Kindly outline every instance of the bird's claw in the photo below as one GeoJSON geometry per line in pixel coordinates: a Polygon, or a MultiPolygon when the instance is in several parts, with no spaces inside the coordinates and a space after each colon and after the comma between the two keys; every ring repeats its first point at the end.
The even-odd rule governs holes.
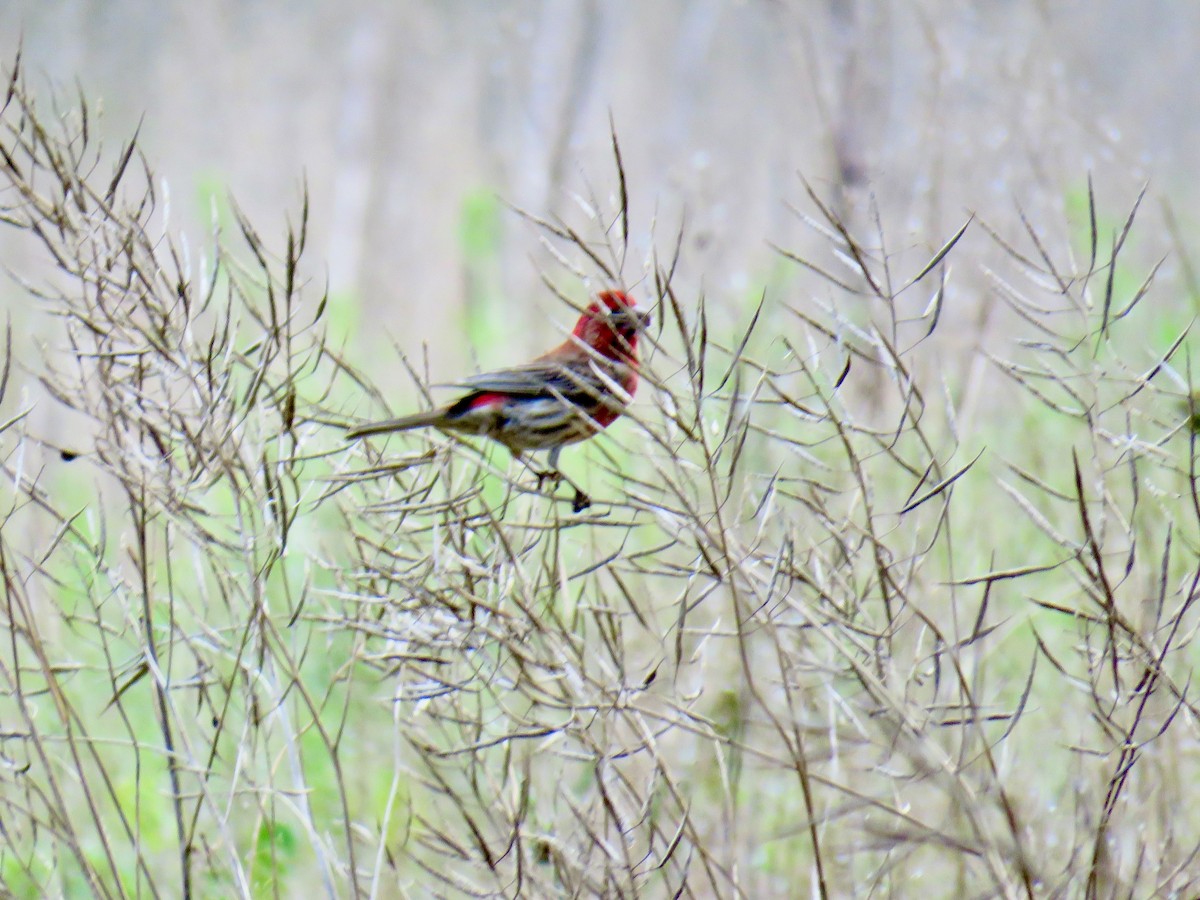
{"type": "Polygon", "coordinates": [[[556,488],[563,478],[562,474],[556,470],[543,470],[535,472],[537,479],[537,488],[539,492],[542,490],[545,482],[549,480],[551,489],[556,488]]]}
{"type": "MultiPolygon", "coordinates": [[[[552,492],[566,477],[556,469],[535,471],[537,479],[537,489],[540,493],[548,481],[552,492]]],[[[572,511],[578,513],[591,507],[591,498],[575,485],[575,494],[572,500],[572,511]]]]}

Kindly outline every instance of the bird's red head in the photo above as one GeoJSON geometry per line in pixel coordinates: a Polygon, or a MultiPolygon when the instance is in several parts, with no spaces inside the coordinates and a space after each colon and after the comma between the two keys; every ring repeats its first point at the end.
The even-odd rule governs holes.
{"type": "Polygon", "coordinates": [[[635,301],[624,292],[616,290],[608,290],[599,293],[578,321],[573,332],[574,337],[585,343],[598,353],[610,359],[626,361],[636,366],[638,332],[650,324],[650,314],[637,311],[635,301]]]}

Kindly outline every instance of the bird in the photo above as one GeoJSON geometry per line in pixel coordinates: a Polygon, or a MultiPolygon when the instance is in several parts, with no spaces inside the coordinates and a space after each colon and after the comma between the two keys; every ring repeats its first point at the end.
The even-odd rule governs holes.
{"type": "MultiPolygon", "coordinates": [[[[620,289],[600,291],[578,319],[571,334],[561,344],[525,364],[473,375],[455,384],[468,391],[447,405],[401,417],[352,427],[345,436],[349,440],[429,427],[451,434],[487,436],[505,446],[519,460],[526,451],[549,450],[549,471],[538,472],[539,488],[544,478],[560,479],[559,456],[563,447],[594,436],[618,419],[636,392],[639,376],[638,337],[651,323],[651,313],[636,308],[636,301],[620,289]]],[[[591,502],[576,485],[575,512],[585,509],[591,502]]]]}

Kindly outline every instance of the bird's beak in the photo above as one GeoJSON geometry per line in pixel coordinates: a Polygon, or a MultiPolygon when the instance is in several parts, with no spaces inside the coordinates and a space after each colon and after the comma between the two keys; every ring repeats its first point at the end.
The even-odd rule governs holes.
{"type": "Polygon", "coordinates": [[[633,333],[645,330],[651,325],[653,320],[650,312],[627,307],[610,314],[609,321],[612,327],[619,331],[633,333]]]}

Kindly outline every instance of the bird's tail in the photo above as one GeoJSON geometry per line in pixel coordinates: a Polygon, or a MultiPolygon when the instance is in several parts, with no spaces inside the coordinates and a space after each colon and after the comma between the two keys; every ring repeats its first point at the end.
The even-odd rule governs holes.
{"type": "Polygon", "coordinates": [[[346,435],[346,440],[354,440],[366,437],[424,427],[437,426],[441,423],[444,415],[444,410],[432,410],[399,418],[366,424],[350,429],[346,435]]]}

